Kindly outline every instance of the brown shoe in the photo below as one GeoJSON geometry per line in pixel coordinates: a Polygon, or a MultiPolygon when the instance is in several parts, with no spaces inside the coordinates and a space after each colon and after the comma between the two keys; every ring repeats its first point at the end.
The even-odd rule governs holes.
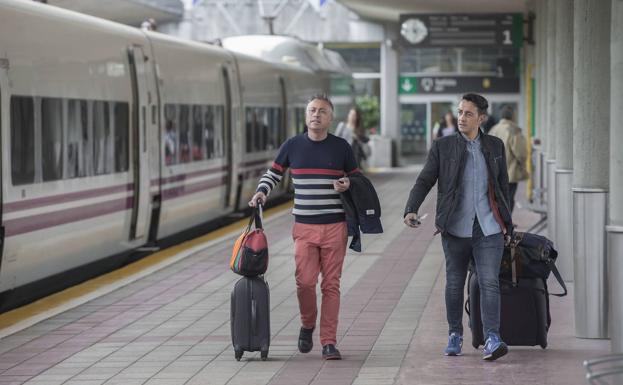
{"type": "Polygon", "coordinates": [[[328,345],[324,345],[322,351],[322,355],[323,359],[328,360],[341,360],[342,358],[340,353],[338,349],[332,344],[326,344],[328,345]]]}

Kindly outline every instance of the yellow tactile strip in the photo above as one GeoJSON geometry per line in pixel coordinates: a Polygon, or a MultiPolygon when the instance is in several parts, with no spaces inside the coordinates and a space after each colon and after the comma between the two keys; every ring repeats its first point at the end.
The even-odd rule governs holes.
{"type": "MultiPolygon", "coordinates": [[[[66,289],[0,315],[0,332],[30,318],[37,317],[56,308],[60,307],[88,294],[117,283],[123,280],[131,281],[132,276],[136,276],[148,269],[158,265],[185,251],[222,237],[234,235],[249,221],[247,217],[236,222],[199,237],[154,253],[128,265],[66,289]]],[[[263,215],[265,219],[275,216],[292,207],[292,202],[290,201],[266,210],[263,215]]]]}

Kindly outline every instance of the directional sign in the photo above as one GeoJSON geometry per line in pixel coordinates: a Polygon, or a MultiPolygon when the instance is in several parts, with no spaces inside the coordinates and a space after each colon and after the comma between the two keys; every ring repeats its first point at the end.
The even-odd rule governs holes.
{"type": "Polygon", "coordinates": [[[417,92],[416,87],[417,89],[417,79],[414,77],[400,77],[400,84],[399,82],[400,90],[399,94],[410,94],[415,93],[417,92]]]}
{"type": "Polygon", "coordinates": [[[497,93],[519,93],[519,78],[515,77],[508,77],[456,76],[400,76],[399,81],[399,94],[454,94],[468,92],[497,93]]]}
{"type": "Polygon", "coordinates": [[[401,43],[406,47],[463,47],[467,46],[510,47],[521,48],[523,41],[523,14],[401,14],[400,19],[400,27],[401,43]]]}

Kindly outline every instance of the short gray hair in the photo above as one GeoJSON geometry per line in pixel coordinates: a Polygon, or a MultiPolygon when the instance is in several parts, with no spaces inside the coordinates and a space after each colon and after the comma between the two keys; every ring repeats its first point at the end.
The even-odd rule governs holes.
{"type": "Polygon", "coordinates": [[[334,107],[333,104],[329,98],[326,94],[322,93],[323,94],[316,94],[311,97],[308,101],[308,104],[315,100],[321,100],[326,102],[330,105],[332,113],[334,111],[334,107]]]}

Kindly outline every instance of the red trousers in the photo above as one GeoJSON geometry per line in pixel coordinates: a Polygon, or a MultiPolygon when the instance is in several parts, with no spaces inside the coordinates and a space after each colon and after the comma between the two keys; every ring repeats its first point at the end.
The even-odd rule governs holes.
{"type": "Polygon", "coordinates": [[[319,274],[322,273],[321,289],[322,295],[320,326],[320,341],[323,346],[327,344],[335,344],[339,313],[340,299],[340,281],[347,243],[347,230],[346,221],[332,224],[309,224],[295,223],[293,230],[295,253],[296,270],[295,274],[302,327],[307,329],[314,328],[316,324],[317,312],[316,288],[319,274]]]}

